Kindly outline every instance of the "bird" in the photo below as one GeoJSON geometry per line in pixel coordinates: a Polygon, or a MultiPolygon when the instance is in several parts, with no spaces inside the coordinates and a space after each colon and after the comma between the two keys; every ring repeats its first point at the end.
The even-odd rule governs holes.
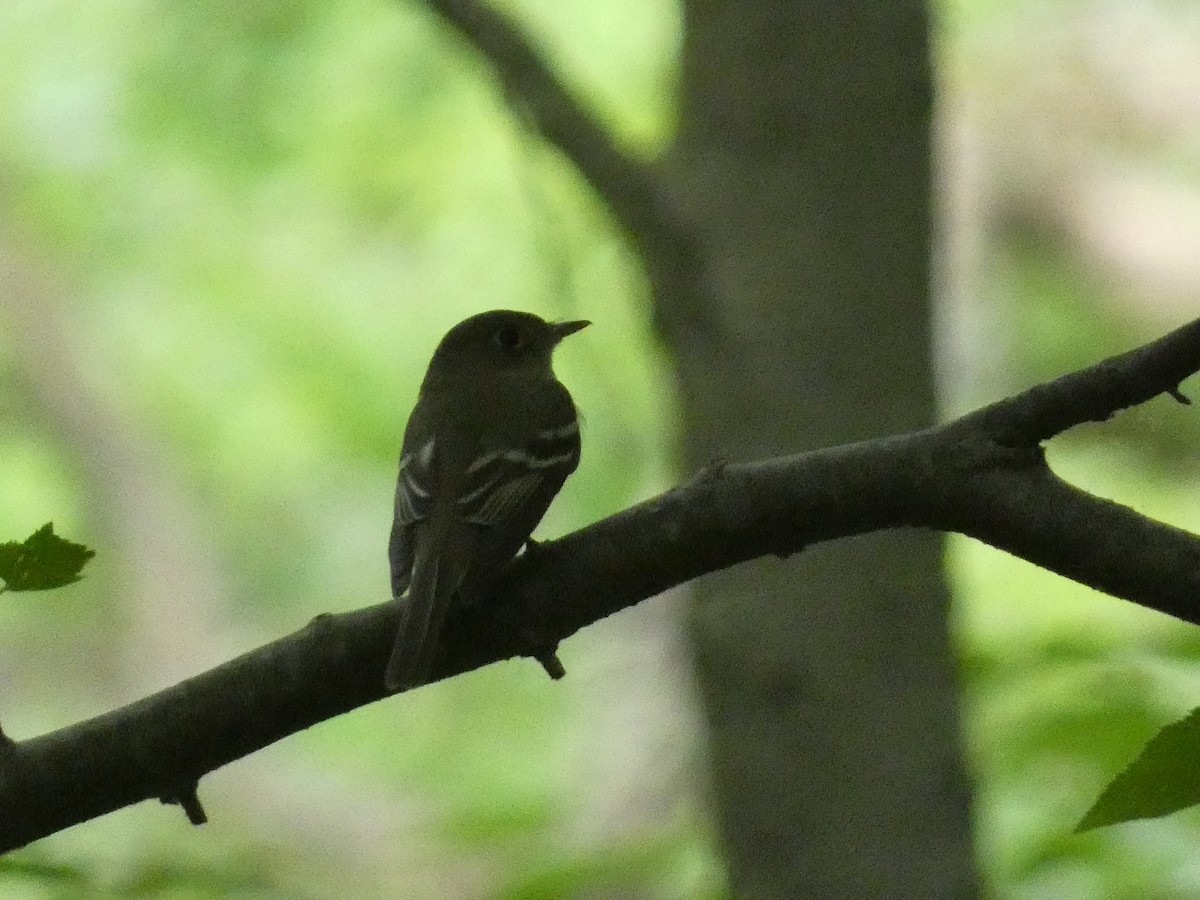
{"type": "Polygon", "coordinates": [[[586,320],[550,322],[528,312],[494,310],[472,316],[451,328],[434,352],[406,427],[400,457],[389,551],[392,595],[401,605],[400,622],[383,680],[390,692],[414,687],[427,681],[448,611],[482,601],[498,573],[521,549],[580,460],[581,444],[578,415],[572,397],[553,372],[552,355],[561,340],[592,324],[586,320]]]}

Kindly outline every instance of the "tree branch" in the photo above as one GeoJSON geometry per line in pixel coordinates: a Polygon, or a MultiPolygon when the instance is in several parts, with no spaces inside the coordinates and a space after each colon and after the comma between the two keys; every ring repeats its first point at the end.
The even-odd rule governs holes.
{"type": "Polygon", "coordinates": [[[490,64],[505,90],[513,110],[572,162],[610,211],[640,253],[656,295],[672,300],[654,305],[658,328],[664,335],[700,337],[712,328],[711,282],[693,230],[669,195],[653,167],[622,151],[609,130],[555,75],[550,65],[508,17],[479,0],[426,0],[426,4],[456,28],[490,64]]]}
{"type": "MultiPolygon", "coordinates": [[[[494,601],[449,621],[434,678],[450,677],[508,657],[549,648],[589,624],[700,575],[760,556],[793,554],[807,544],[886,528],[914,526],[964,533],[1089,586],[1200,625],[1200,538],[1085,492],[1059,479],[1046,464],[1039,442],[1082,422],[1100,420],[1161,393],[1175,394],[1181,381],[1200,368],[1199,319],[1146,346],[1024,392],[947,424],[929,430],[742,465],[712,465],[685,485],[551,543],[511,564],[496,586],[494,601]]],[[[383,697],[382,675],[395,627],[395,607],[389,603],[346,614],[319,616],[304,629],[129,706],[37,738],[5,745],[0,753],[0,852],[124,806],[156,797],[192,805],[189,816],[202,818],[194,787],[203,775],[281,738],[383,697]]]]}

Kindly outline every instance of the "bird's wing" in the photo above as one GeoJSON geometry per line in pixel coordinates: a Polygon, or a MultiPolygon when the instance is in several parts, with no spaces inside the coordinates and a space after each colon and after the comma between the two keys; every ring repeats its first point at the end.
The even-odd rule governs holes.
{"type": "Polygon", "coordinates": [[[580,441],[578,423],[572,407],[570,418],[542,429],[523,445],[487,451],[478,456],[467,468],[463,485],[458,495],[457,506],[464,521],[483,526],[491,526],[505,521],[527,510],[535,495],[543,495],[531,529],[566,478],[578,465],[580,454],[580,441]]]}
{"type": "Polygon", "coordinates": [[[433,462],[437,450],[435,438],[431,437],[418,448],[403,455],[400,462],[395,501],[395,520],[403,525],[410,525],[422,520],[428,515],[433,503],[433,462]]]}
{"type": "Polygon", "coordinates": [[[389,545],[392,593],[394,597],[400,596],[408,586],[412,576],[413,552],[410,526],[425,519],[430,513],[433,503],[433,462],[437,450],[435,439],[431,437],[422,444],[401,457],[395,497],[393,522],[389,545]]]}

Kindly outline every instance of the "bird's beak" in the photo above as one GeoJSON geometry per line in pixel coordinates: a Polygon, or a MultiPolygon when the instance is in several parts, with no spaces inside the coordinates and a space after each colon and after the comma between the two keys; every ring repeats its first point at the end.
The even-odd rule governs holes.
{"type": "Polygon", "coordinates": [[[550,325],[554,345],[566,337],[577,332],[590,325],[592,322],[585,320],[576,320],[578,321],[556,322],[550,325]]]}

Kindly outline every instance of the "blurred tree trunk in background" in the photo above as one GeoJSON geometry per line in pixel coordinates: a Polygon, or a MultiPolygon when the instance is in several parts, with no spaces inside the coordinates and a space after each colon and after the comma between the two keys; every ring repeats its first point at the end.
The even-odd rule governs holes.
{"type": "MultiPolygon", "coordinates": [[[[936,416],[930,339],[930,74],[927,9],[913,0],[852,4],[763,0],[734,3],[688,0],[685,11],[681,124],[670,170],[674,187],[693,222],[725,308],[707,309],[709,321],[677,335],[687,460],[693,469],[718,458],[751,459],[919,428],[936,416]]],[[[710,725],[714,787],[737,898],[938,898],[975,896],[968,790],[960,754],[956,687],[939,535],[907,531],[814,547],[792,560],[746,566],[705,579],[696,587],[693,629],[699,676],[710,725]]]]}

